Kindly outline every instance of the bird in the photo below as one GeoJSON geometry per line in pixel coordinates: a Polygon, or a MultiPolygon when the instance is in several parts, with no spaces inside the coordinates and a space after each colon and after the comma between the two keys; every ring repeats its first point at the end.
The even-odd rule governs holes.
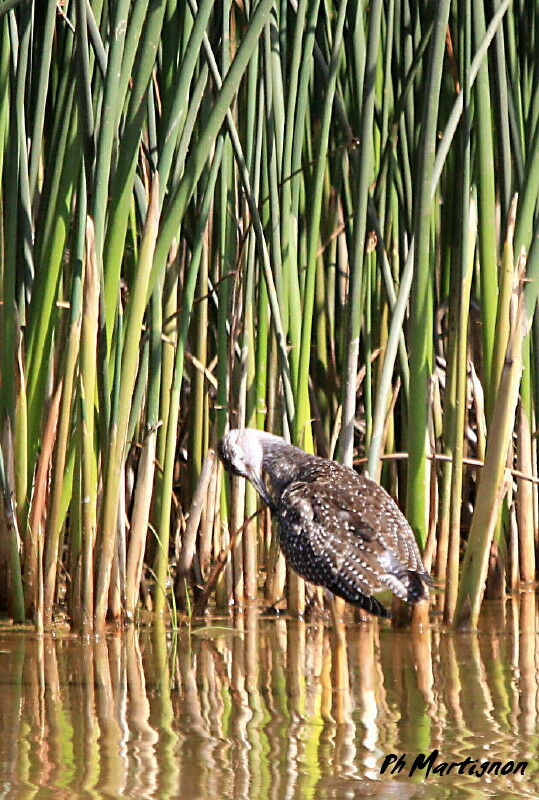
{"type": "Polygon", "coordinates": [[[424,565],[411,527],[393,499],[379,484],[342,464],[304,451],[273,434],[251,428],[237,428],[226,433],[217,445],[218,455],[227,471],[250,481],[277,521],[279,545],[289,566],[308,582],[321,586],[350,603],[376,616],[388,618],[391,614],[374,594],[387,588],[411,605],[427,599],[432,581],[424,565]]]}

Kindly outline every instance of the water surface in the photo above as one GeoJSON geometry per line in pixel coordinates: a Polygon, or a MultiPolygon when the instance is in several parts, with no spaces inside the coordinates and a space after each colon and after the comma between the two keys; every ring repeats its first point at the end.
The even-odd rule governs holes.
{"type": "Polygon", "coordinates": [[[452,633],[435,624],[422,633],[394,632],[385,623],[351,624],[339,632],[327,624],[263,618],[256,609],[212,623],[229,629],[209,631],[206,637],[181,629],[176,635],[158,627],[82,641],[75,635],[47,635],[40,639],[27,632],[0,631],[0,798],[181,798],[187,800],[265,800],[374,798],[539,798],[538,743],[538,651],[536,598],[528,593],[517,602],[493,605],[476,633],[452,633]],[[408,773],[418,753],[427,756],[436,748],[440,753],[435,762],[494,762],[492,775],[445,774],[408,773]],[[400,773],[380,772],[387,755],[403,756],[400,773]],[[510,763],[528,762],[523,774],[494,774],[510,763]]]}

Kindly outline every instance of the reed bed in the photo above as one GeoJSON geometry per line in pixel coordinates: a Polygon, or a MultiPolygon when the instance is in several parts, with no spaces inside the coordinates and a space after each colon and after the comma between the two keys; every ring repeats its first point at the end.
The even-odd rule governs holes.
{"type": "Polygon", "coordinates": [[[539,525],[537,441],[539,325],[535,313],[539,283],[539,75],[536,10],[521,2],[331,0],[153,1],[72,0],[64,4],[0,1],[0,272],[1,277],[0,446],[0,606],[19,622],[32,617],[40,630],[61,613],[82,631],[101,630],[107,619],[135,619],[143,608],[162,613],[256,600],[272,605],[284,598],[290,612],[303,615],[310,592],[282,563],[267,510],[259,513],[253,487],[223,477],[211,450],[229,426],[261,427],[283,435],[306,450],[360,465],[389,489],[404,509],[441,590],[433,600],[449,624],[475,627],[483,598],[534,586],[539,525]]]}

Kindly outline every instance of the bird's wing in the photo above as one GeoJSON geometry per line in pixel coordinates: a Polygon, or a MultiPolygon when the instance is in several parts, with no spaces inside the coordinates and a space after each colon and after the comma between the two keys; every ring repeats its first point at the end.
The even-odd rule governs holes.
{"type": "Polygon", "coordinates": [[[343,470],[340,486],[337,492],[323,479],[316,482],[317,489],[325,495],[331,494],[334,503],[339,509],[340,517],[343,523],[347,522],[361,537],[364,529],[373,530],[373,535],[386,549],[390,551],[406,569],[424,573],[424,568],[414,534],[407,520],[395,502],[381,486],[367,477],[359,475],[352,470],[343,470]]]}
{"type": "MultiPolygon", "coordinates": [[[[377,484],[367,479],[362,479],[370,489],[366,512],[371,517],[371,507],[379,501],[379,508],[383,509],[383,524],[378,523],[379,529],[379,535],[389,549],[390,548],[407,568],[423,572],[424,568],[414,534],[407,520],[393,499],[377,484]]],[[[373,516],[376,516],[376,511],[373,511],[373,516]]]]}
{"type": "MultiPolygon", "coordinates": [[[[358,538],[351,531],[344,528],[338,519],[333,517],[333,510],[328,498],[311,483],[293,482],[283,493],[279,506],[279,513],[281,530],[288,528],[298,528],[298,548],[303,554],[303,558],[309,562],[307,566],[295,564],[292,556],[291,563],[302,575],[312,582],[326,587],[335,594],[372,613],[384,616],[389,615],[385,608],[371,594],[384,587],[384,582],[381,576],[382,569],[374,551],[380,547],[374,538],[372,549],[368,544],[358,548],[358,538]]],[[[365,531],[366,542],[370,537],[369,531],[365,531]]]]}
{"type": "Polygon", "coordinates": [[[362,592],[369,594],[387,585],[401,598],[414,601],[424,595],[422,580],[425,572],[413,534],[406,520],[396,505],[383,489],[373,482],[360,476],[343,473],[337,483],[333,475],[329,480],[319,476],[315,481],[290,485],[286,492],[286,501],[305,518],[312,518],[313,527],[320,532],[315,544],[327,556],[328,550],[335,570],[357,584],[362,592]]]}

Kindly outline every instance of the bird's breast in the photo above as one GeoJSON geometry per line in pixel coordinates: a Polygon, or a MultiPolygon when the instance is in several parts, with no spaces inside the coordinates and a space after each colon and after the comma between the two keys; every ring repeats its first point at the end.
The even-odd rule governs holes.
{"type": "Polygon", "coordinates": [[[280,515],[278,529],[280,547],[288,565],[302,577],[308,581],[317,584],[324,584],[324,575],[328,570],[329,566],[323,532],[316,523],[299,518],[297,514],[286,511],[280,515]]]}

